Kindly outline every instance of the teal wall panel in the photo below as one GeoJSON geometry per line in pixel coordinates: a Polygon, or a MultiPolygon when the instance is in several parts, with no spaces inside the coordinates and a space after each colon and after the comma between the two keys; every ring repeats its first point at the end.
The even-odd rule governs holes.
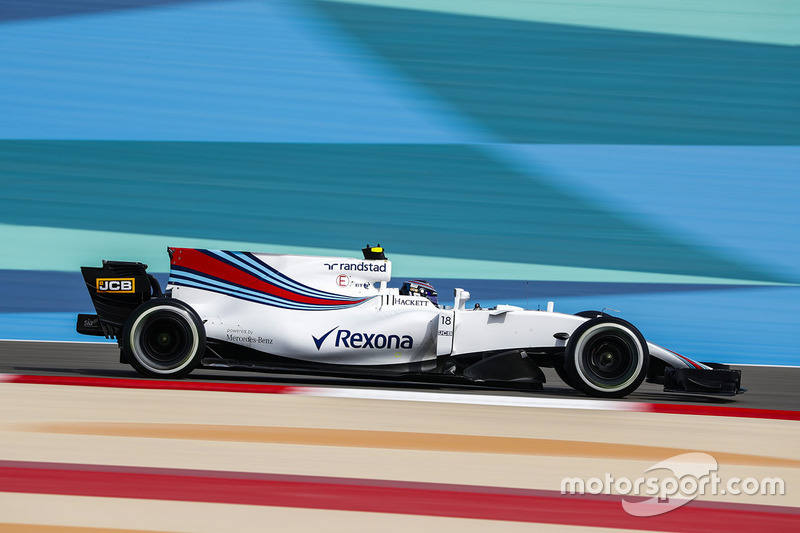
{"type": "Polygon", "coordinates": [[[646,220],[629,219],[612,204],[594,201],[579,192],[559,187],[551,174],[517,172],[479,147],[467,145],[383,145],[215,143],[0,141],[0,168],[8,181],[1,194],[0,222],[20,226],[44,226],[220,239],[314,247],[354,249],[364,241],[382,242],[396,253],[583,267],[790,283],[794,279],[695,245],[678,236],[654,229],[646,220]]]}

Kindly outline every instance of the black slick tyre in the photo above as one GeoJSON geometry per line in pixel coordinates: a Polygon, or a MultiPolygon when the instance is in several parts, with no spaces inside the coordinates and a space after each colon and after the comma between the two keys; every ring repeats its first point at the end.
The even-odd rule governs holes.
{"type": "Polygon", "coordinates": [[[579,326],[571,335],[567,345],[564,360],[564,369],[573,387],[591,396],[606,398],[620,398],[626,396],[638,388],[646,377],[650,361],[650,357],[646,341],[640,332],[629,322],[613,317],[604,316],[590,319],[579,326]]]}
{"type": "Polygon", "coordinates": [[[135,309],[125,323],[120,341],[120,345],[126,360],[141,374],[149,377],[166,378],[181,378],[189,374],[198,364],[205,349],[206,339],[204,326],[194,310],[188,305],[180,301],[167,298],[157,298],[146,302],[135,309]]]}
{"type": "Polygon", "coordinates": [[[563,362],[556,362],[553,367],[558,377],[567,385],[573,388],[577,388],[572,384],[572,380],[565,368],[563,362]]]}

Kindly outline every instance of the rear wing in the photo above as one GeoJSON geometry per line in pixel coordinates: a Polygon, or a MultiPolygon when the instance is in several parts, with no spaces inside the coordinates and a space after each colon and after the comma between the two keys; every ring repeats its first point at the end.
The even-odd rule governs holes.
{"type": "Polygon", "coordinates": [[[136,262],[104,261],[102,267],[80,267],[97,315],[79,314],[76,329],[78,333],[113,338],[118,337],[128,317],[138,306],[152,298],[163,295],[160,285],[154,276],[147,274],[147,265],[136,262]]]}

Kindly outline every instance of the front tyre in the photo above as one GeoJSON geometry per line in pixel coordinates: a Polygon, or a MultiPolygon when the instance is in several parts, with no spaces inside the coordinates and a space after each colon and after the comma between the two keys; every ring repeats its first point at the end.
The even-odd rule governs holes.
{"type": "Polygon", "coordinates": [[[564,360],[564,367],[573,387],[591,396],[607,398],[618,398],[626,396],[639,387],[646,377],[649,366],[650,358],[645,339],[635,327],[626,321],[612,317],[596,317],[582,324],[573,332],[568,342],[564,360]]]}
{"type": "Polygon", "coordinates": [[[145,302],[133,311],[124,326],[120,344],[125,358],[139,373],[149,377],[170,378],[181,378],[189,374],[197,365],[204,351],[206,340],[204,327],[200,319],[191,307],[181,301],[164,298],[159,298],[145,302]]]}
{"type": "Polygon", "coordinates": [[[563,362],[556,361],[553,367],[556,372],[557,376],[567,385],[573,388],[577,388],[573,383],[570,375],[568,374],[563,362]]]}

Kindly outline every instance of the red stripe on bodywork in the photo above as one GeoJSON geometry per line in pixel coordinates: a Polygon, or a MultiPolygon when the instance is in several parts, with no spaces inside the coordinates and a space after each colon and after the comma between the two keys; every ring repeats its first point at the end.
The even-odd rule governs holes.
{"type": "Polygon", "coordinates": [[[691,366],[696,369],[703,369],[703,366],[692,360],[678,353],[668,349],[666,350],[678,357],[685,362],[691,366]]]}
{"type": "Polygon", "coordinates": [[[295,302],[322,305],[350,305],[363,302],[365,299],[347,300],[332,300],[307,296],[292,292],[267,282],[254,275],[195,249],[176,249],[170,264],[178,265],[260,292],[295,302]]]}
{"type": "Polygon", "coordinates": [[[634,517],[624,512],[619,496],[563,495],[555,491],[512,489],[476,486],[263,474],[87,465],[45,464],[0,461],[0,491],[10,492],[252,505],[402,514],[644,530],[700,533],[729,532],[733,523],[738,531],[796,531],[800,524],[800,511],[782,507],[693,501],[676,510],[654,517],[634,517]]]}

